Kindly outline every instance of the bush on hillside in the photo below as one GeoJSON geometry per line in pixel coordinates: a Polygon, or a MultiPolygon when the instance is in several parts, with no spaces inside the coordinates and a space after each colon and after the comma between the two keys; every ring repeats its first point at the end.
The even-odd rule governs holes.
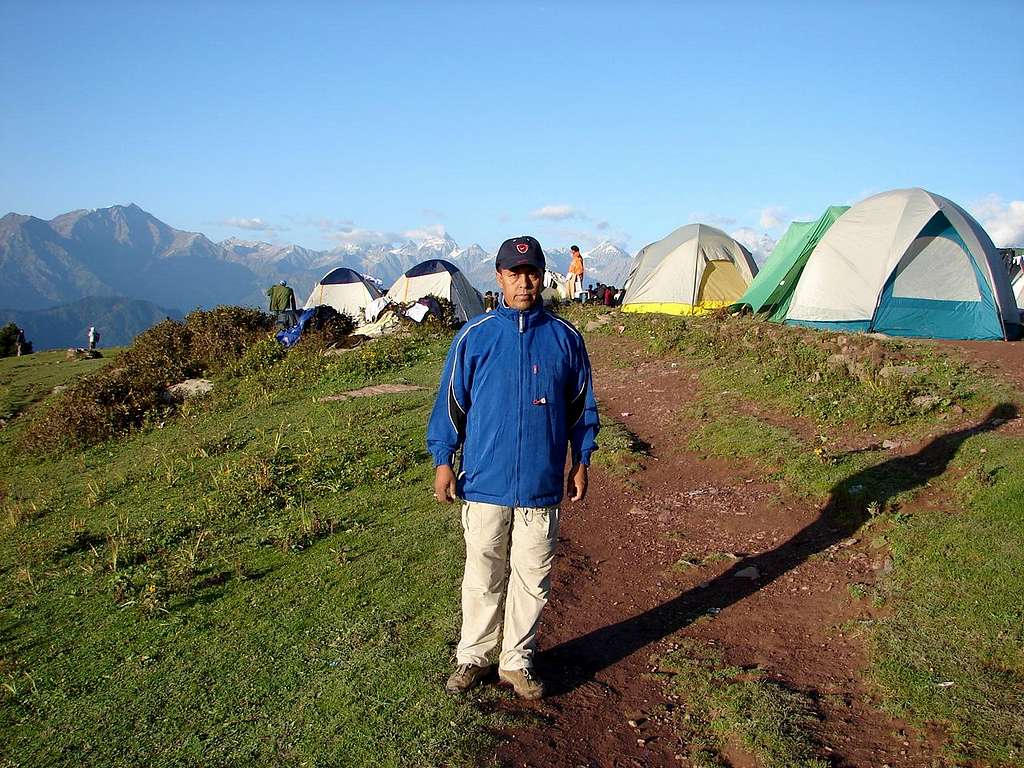
{"type": "Polygon", "coordinates": [[[219,371],[238,360],[249,346],[265,336],[272,326],[272,318],[257,310],[235,307],[218,307],[212,310],[192,312],[183,323],[166,319],[139,335],[130,348],[118,357],[116,363],[78,381],[56,396],[48,408],[34,418],[20,438],[22,447],[36,453],[48,452],[64,446],[90,445],[140,426],[148,419],[172,411],[175,405],[165,402],[164,394],[169,385],[209,372],[219,371]]]}
{"type": "Polygon", "coordinates": [[[418,323],[406,316],[406,312],[420,302],[397,303],[395,306],[401,323],[411,329],[428,329],[432,331],[439,329],[454,329],[460,326],[462,322],[458,319],[454,304],[448,299],[434,295],[430,295],[426,298],[435,302],[440,312],[440,316],[432,311],[425,317],[422,323],[418,323]]]}
{"type": "Polygon", "coordinates": [[[273,328],[272,317],[258,309],[233,306],[219,306],[209,310],[196,310],[185,317],[184,325],[191,335],[191,357],[207,371],[218,371],[241,356],[248,346],[273,328]]]}
{"type": "Polygon", "coordinates": [[[341,313],[329,306],[321,306],[309,321],[300,339],[299,344],[306,348],[327,349],[339,346],[349,346],[349,340],[356,327],[356,320],[346,313],[341,313]]]}
{"type": "Polygon", "coordinates": [[[13,356],[16,352],[16,343],[18,327],[15,323],[8,323],[0,328],[0,357],[4,357],[13,356]]]}

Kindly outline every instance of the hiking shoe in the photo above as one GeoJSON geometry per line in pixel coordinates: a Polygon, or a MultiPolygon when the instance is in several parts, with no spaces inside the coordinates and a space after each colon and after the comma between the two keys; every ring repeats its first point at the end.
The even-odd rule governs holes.
{"type": "Polygon", "coordinates": [[[527,700],[536,700],[541,698],[546,694],[543,682],[535,676],[532,670],[528,668],[512,670],[499,669],[498,673],[500,681],[510,684],[520,698],[527,700]]]}
{"type": "Polygon", "coordinates": [[[487,674],[491,670],[489,665],[481,666],[469,663],[459,664],[447,680],[445,688],[448,693],[455,694],[461,694],[467,692],[479,683],[487,674]]]}

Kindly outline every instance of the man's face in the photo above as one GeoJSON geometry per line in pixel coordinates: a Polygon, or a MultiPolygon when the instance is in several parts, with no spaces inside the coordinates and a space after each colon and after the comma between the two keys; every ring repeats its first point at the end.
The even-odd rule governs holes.
{"type": "Polygon", "coordinates": [[[506,269],[498,270],[496,274],[497,281],[502,290],[505,301],[509,307],[518,310],[528,310],[538,301],[542,287],[541,273],[533,266],[520,266],[510,270],[506,269]]]}

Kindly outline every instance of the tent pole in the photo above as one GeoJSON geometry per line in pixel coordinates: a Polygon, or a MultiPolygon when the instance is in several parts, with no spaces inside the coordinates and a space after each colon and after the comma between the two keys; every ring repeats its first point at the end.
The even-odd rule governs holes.
{"type": "Polygon", "coordinates": [[[695,305],[697,297],[696,293],[697,281],[698,264],[703,257],[703,255],[700,249],[699,236],[700,233],[698,229],[697,255],[697,259],[695,259],[694,268],[694,278],[691,296],[691,316],[695,315],[695,305]]]}

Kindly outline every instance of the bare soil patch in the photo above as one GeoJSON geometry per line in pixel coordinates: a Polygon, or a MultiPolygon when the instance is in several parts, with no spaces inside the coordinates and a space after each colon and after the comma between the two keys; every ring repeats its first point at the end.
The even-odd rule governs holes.
{"type": "Polygon", "coordinates": [[[359,389],[333,395],[325,396],[319,399],[319,402],[338,402],[356,398],[367,397],[385,394],[392,394],[423,390],[425,388],[417,385],[401,384],[385,384],[369,386],[359,389]]]}
{"type": "Polygon", "coordinates": [[[981,369],[1005,380],[1020,390],[1024,390],[1024,341],[1009,342],[1001,341],[957,341],[935,340],[934,343],[941,348],[954,349],[966,360],[976,364],[981,369]]]}
{"type": "MultiPolygon", "coordinates": [[[[652,447],[644,470],[623,478],[595,467],[587,501],[564,507],[560,552],[555,565],[551,602],[543,614],[538,668],[553,692],[538,704],[507,700],[502,706],[532,716],[537,725],[505,732],[497,753],[499,764],[513,766],[674,766],[690,764],[670,720],[686,715],[684,703],[665,696],[662,674],[652,660],[687,638],[719,647],[728,662],[745,668],[761,667],[782,685],[810,696],[821,718],[814,735],[823,756],[837,766],[931,766],[939,763],[940,734],[919,732],[881,712],[861,673],[867,662],[858,622],[871,619],[871,604],[851,597],[847,584],[873,584],[889,567],[885,553],[858,537],[856,524],[839,524],[829,511],[792,496],[745,462],[702,458],[685,448],[693,426],[683,406],[698,395],[699,382],[677,363],[651,359],[628,339],[590,338],[598,398],[603,408],[652,447]]],[[[738,745],[725,755],[733,766],[757,765],[738,745]]]]}

